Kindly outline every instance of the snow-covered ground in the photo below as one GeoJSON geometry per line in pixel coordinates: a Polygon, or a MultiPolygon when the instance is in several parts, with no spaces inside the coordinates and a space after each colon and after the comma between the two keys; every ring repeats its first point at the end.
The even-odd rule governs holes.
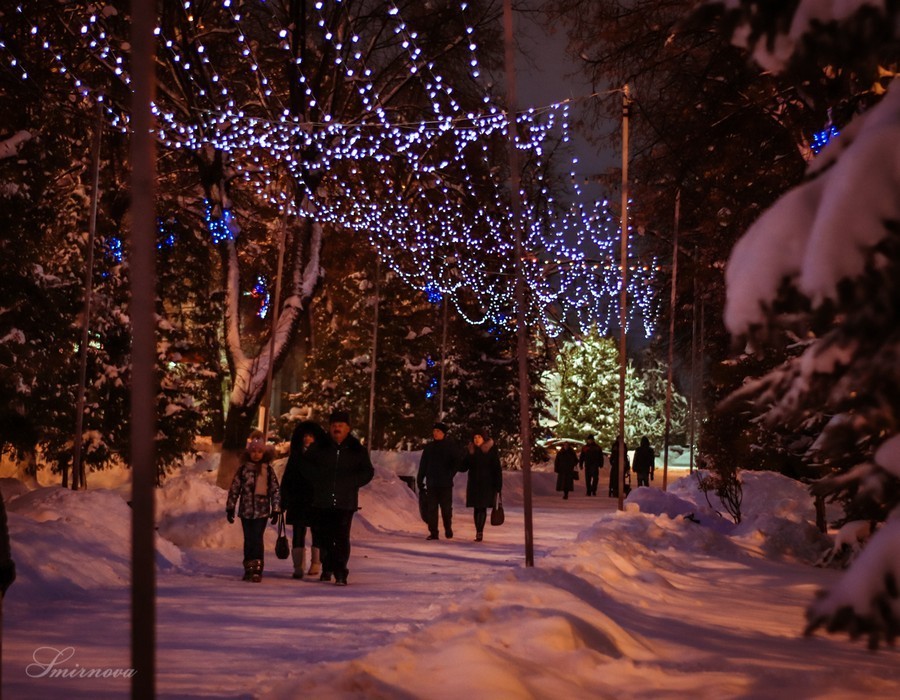
{"type": "MultiPolygon", "coordinates": [[[[582,484],[567,502],[553,491],[553,473],[534,473],[534,568],[525,568],[521,475],[505,473],[506,524],[486,530],[484,543],[474,543],[471,512],[462,505],[465,475],[458,476],[454,540],[426,541],[413,493],[387,469],[390,457],[375,455],[380,464],[375,480],[361,492],[347,587],[290,578],[290,564],[271,555],[274,533],[269,529],[266,577],[260,585],[241,582],[240,527],[224,520],[224,495],[205,461],[168,479],[157,499],[159,529],[157,691],[159,698],[676,698],[900,698],[900,669],[894,649],[873,653],[843,637],[802,637],[805,609],[819,588],[833,586],[841,572],[810,566],[828,544],[812,527],[813,507],[804,487],[772,473],[744,473],[744,522],[736,527],[710,510],[691,477],[672,476],[667,494],[655,487],[634,491],[620,514],[612,498],[585,498],[582,484]]],[[[51,486],[30,491],[14,480],[2,480],[19,577],[3,602],[3,692],[6,698],[123,698],[131,683],[123,674],[130,665],[129,517],[126,487],[113,475],[93,476],[90,491],[75,493],[51,486]]]]}

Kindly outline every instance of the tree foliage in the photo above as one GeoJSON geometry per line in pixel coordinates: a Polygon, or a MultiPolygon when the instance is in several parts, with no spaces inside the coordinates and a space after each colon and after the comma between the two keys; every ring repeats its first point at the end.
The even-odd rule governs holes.
{"type": "MultiPolygon", "coordinates": [[[[601,445],[611,445],[618,433],[620,364],[618,345],[614,339],[599,336],[596,331],[584,338],[564,341],[555,359],[555,368],[546,378],[551,389],[547,395],[550,411],[556,414],[556,436],[581,439],[592,433],[601,445]]],[[[635,443],[646,435],[653,444],[661,446],[664,442],[665,426],[666,379],[665,367],[649,358],[640,368],[629,360],[626,374],[625,397],[625,435],[627,444],[635,443]]],[[[671,412],[671,441],[684,440],[687,401],[673,388],[671,412]]]]}

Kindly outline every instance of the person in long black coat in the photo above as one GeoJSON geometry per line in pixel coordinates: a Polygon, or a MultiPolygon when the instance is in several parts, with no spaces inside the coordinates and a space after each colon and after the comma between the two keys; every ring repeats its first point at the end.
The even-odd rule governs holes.
{"type": "Polygon", "coordinates": [[[475,541],[482,541],[484,526],[486,522],[488,509],[494,507],[497,497],[502,491],[502,469],[496,445],[484,429],[473,430],[473,438],[467,449],[460,471],[468,473],[466,496],[466,506],[472,508],[476,533],[475,541]]]}
{"type": "MultiPolygon", "coordinates": [[[[619,493],[618,484],[618,479],[619,471],[618,467],[619,451],[619,443],[623,440],[621,436],[617,436],[610,449],[610,462],[609,497],[618,497],[619,493]]],[[[630,480],[630,464],[627,444],[624,444],[624,451],[625,461],[623,473],[625,485],[625,495],[627,495],[630,488],[629,484],[630,480]]]]}
{"type": "Polygon", "coordinates": [[[577,453],[571,444],[566,443],[558,451],[554,461],[554,470],[557,475],[556,490],[563,492],[563,498],[568,499],[569,492],[574,490],[575,473],[579,462],[577,453]]]}
{"type": "Polygon", "coordinates": [[[454,476],[459,470],[462,456],[460,447],[453,439],[447,436],[448,428],[446,424],[439,422],[433,425],[433,441],[424,447],[417,472],[417,486],[425,506],[425,518],[429,531],[428,540],[435,540],[439,539],[438,516],[439,509],[443,524],[446,538],[452,538],[452,505],[454,476]]]}
{"type": "Polygon", "coordinates": [[[301,473],[312,486],[312,502],[319,531],[323,571],[319,579],[328,582],[333,574],[337,585],[347,585],[350,550],[350,533],[353,516],[358,509],[358,490],[372,480],[374,471],[368,452],[358,439],[350,434],[350,418],[347,411],[333,411],[329,419],[329,435],[322,443],[313,443],[301,463],[301,473]]]}
{"type": "Polygon", "coordinates": [[[637,478],[637,483],[638,487],[645,486],[650,486],[649,481],[653,478],[653,474],[655,467],[655,456],[654,451],[650,445],[648,437],[642,437],[640,445],[635,452],[633,468],[637,478]]]}
{"type": "Polygon", "coordinates": [[[305,548],[307,528],[311,531],[311,551],[309,575],[318,575],[321,569],[319,529],[314,518],[315,513],[312,504],[312,486],[300,471],[302,463],[313,444],[326,442],[327,438],[325,430],[314,421],[302,421],[295,429],[292,435],[290,453],[281,484],[281,500],[286,522],[292,526],[292,560],[294,569],[293,578],[302,579],[304,575],[305,548]]]}
{"type": "Polygon", "coordinates": [[[599,479],[599,472],[602,467],[604,455],[602,450],[595,440],[593,435],[587,435],[585,444],[582,448],[579,458],[579,464],[584,470],[585,474],[586,496],[596,496],[599,479]]]}

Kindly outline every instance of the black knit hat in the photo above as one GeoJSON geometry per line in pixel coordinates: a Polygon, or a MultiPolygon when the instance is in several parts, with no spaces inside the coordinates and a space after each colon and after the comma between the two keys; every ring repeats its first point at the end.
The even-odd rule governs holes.
{"type": "Polygon", "coordinates": [[[490,432],[485,428],[480,426],[476,426],[471,431],[472,435],[479,435],[486,440],[490,439],[490,432]]]}
{"type": "Polygon", "coordinates": [[[439,430],[446,435],[449,431],[448,427],[445,423],[441,422],[437,422],[433,425],[433,429],[439,430]]]}
{"type": "Polygon", "coordinates": [[[335,409],[329,417],[329,423],[337,423],[342,422],[350,425],[350,417],[348,412],[340,409],[335,409]]]}

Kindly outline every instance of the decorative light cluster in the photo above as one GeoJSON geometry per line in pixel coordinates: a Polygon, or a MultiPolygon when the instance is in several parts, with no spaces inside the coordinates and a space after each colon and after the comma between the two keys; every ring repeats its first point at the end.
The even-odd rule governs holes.
{"type": "Polygon", "coordinates": [[[213,203],[208,200],[204,200],[204,219],[214,244],[218,244],[227,241],[234,241],[237,228],[231,212],[228,208],[221,208],[221,216],[216,216],[213,211],[217,208],[213,203]]]}
{"type": "Polygon", "coordinates": [[[818,155],[823,148],[832,140],[838,137],[840,134],[839,130],[833,125],[829,125],[827,128],[814,134],[811,146],[814,153],[818,155]]]}
{"type": "MultiPolygon", "coordinates": [[[[402,61],[406,71],[385,82],[366,61],[370,39],[357,33],[374,24],[371,16],[356,25],[349,2],[313,0],[313,24],[322,44],[316,63],[307,66],[291,51],[293,26],[284,26],[271,2],[220,0],[221,33],[201,24],[191,0],[183,0],[180,19],[195,31],[178,40],[157,27],[159,47],[184,99],[174,100],[171,90],[158,90],[159,99],[153,106],[159,142],[166,150],[221,153],[229,168],[262,200],[284,211],[363,234],[406,283],[427,293],[430,303],[440,303],[446,295],[465,320],[507,330],[516,313],[513,291],[515,226],[527,231],[526,278],[530,291],[526,318],[556,334],[564,323],[576,322],[584,332],[594,325],[608,331],[610,319],[617,318],[621,273],[616,255],[617,228],[606,204],[563,206],[549,192],[550,153],[569,140],[569,100],[518,113],[515,147],[524,153],[529,165],[520,194],[524,203],[522,220],[513,219],[504,174],[495,159],[507,136],[507,116],[481,84],[475,32],[468,19],[468,2],[459,2],[469,60],[469,77],[481,100],[480,109],[464,109],[453,87],[419,45],[417,36],[393,0],[387,0],[383,27],[389,39],[379,42],[401,55],[375,55],[378,66],[402,61]],[[331,95],[317,95],[310,75],[321,70],[322,56],[332,60],[335,80],[342,79],[352,123],[329,112],[331,95]],[[388,111],[395,90],[413,86],[426,98],[426,116],[410,122],[403,111],[388,111]],[[297,117],[281,101],[288,77],[266,73],[289,62],[306,114],[297,117]],[[269,25],[277,34],[267,45],[288,53],[287,61],[266,61],[258,54],[266,44],[259,28],[269,25]],[[335,31],[325,5],[341,13],[342,31],[335,31]],[[212,62],[214,52],[222,63],[225,52],[233,63],[226,72],[212,62]],[[219,43],[213,52],[205,41],[227,41],[234,40],[229,50],[219,43]],[[284,192],[285,172],[293,191],[284,192]]],[[[108,24],[118,13],[107,4],[79,18],[75,9],[55,16],[66,34],[79,37],[99,69],[106,70],[130,94],[126,39],[115,40],[108,24]]],[[[126,133],[130,129],[127,109],[74,72],[34,22],[30,33],[49,56],[55,72],[68,76],[78,95],[103,105],[110,124],[126,133]]],[[[640,315],[649,334],[655,322],[651,284],[656,262],[629,264],[630,322],[640,315]]],[[[240,228],[222,193],[222,202],[204,201],[206,225],[215,244],[233,244],[240,228]]],[[[28,72],[0,41],[1,55],[27,79],[28,72]]],[[[575,197],[584,197],[575,182],[575,197]]]]}
{"type": "Polygon", "coordinates": [[[260,305],[256,315],[260,318],[265,319],[268,315],[271,300],[267,278],[263,275],[258,275],[257,280],[251,292],[251,296],[259,300],[260,305]]]}

